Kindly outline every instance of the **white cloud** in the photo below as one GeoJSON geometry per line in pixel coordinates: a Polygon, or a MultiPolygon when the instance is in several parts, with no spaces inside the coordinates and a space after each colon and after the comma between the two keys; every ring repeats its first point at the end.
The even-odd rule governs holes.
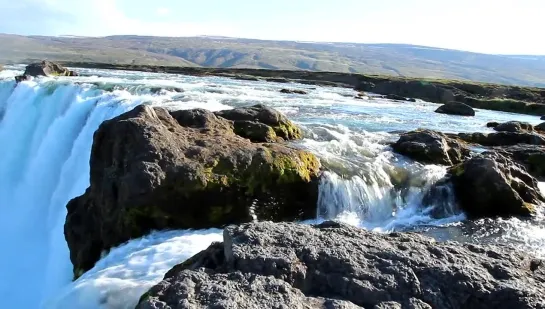
{"type": "Polygon", "coordinates": [[[161,7],[156,10],[157,15],[162,16],[164,16],[170,14],[170,9],[163,7],[161,7]]]}

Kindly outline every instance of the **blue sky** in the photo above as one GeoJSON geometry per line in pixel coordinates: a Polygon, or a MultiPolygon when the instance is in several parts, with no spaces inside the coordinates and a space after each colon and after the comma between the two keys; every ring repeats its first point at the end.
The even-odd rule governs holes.
{"type": "Polygon", "coordinates": [[[267,39],[276,39],[310,41],[331,41],[377,43],[407,43],[490,53],[521,54],[545,54],[545,41],[541,32],[545,29],[545,0],[287,0],[264,1],[256,0],[208,0],[202,1],[168,0],[0,0],[0,32],[23,34],[102,36],[106,35],[125,34],[176,36],[215,35],[267,39]]]}

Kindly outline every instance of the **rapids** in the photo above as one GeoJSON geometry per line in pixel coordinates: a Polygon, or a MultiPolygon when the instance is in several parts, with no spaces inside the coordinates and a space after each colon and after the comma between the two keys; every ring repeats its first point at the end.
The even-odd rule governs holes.
{"type": "Polygon", "coordinates": [[[216,110],[261,103],[271,106],[285,113],[302,127],[306,138],[293,144],[314,152],[328,169],[321,181],[316,221],[335,219],[378,232],[417,230],[439,239],[510,244],[545,256],[545,221],[542,215],[532,221],[523,222],[516,219],[468,221],[457,208],[448,187],[446,196],[426,201],[424,197],[432,185],[445,174],[445,167],[417,164],[391,152],[388,143],[397,140],[396,132],[423,127],[448,132],[487,132],[486,122],[516,120],[539,124],[539,117],[480,110],[475,117],[457,117],[432,113],[437,105],[419,101],[415,103],[390,101],[372,97],[365,100],[353,99],[354,92],[349,89],[235,80],[216,77],[201,78],[177,75],[116,71],[80,70],[81,77],[41,78],[16,85],[12,77],[21,73],[22,66],[11,66],[0,73],[0,237],[2,248],[0,255],[0,294],[3,308],[133,308],[142,293],[161,279],[167,270],[221,238],[221,230],[156,232],[113,249],[99,261],[95,267],[72,283],[72,268],[63,232],[66,213],[65,205],[70,199],[83,193],[89,183],[89,160],[93,134],[101,123],[140,104],[159,105],[174,109],[202,108],[216,110]],[[308,95],[280,94],[282,87],[308,90],[308,95]]]}

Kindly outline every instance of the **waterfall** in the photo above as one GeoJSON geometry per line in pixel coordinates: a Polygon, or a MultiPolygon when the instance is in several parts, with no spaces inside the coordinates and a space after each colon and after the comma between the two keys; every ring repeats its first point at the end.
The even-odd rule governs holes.
{"type": "Polygon", "coordinates": [[[25,82],[17,85],[11,81],[0,81],[0,154],[0,234],[2,238],[2,253],[0,257],[0,295],[5,306],[11,308],[39,308],[41,301],[72,280],[72,270],[68,249],[64,238],[63,229],[66,213],[65,205],[72,198],[83,193],[89,183],[89,162],[93,133],[102,122],[126,111],[139,102],[129,101],[93,88],[44,80],[39,82],[25,82]]]}
{"type": "MultiPolygon", "coordinates": [[[[270,104],[279,96],[277,89],[264,86],[258,90],[243,86],[229,86],[215,92],[204,91],[208,84],[189,78],[180,81],[166,81],[171,84],[184,87],[184,94],[177,91],[149,91],[150,87],[114,85],[133,82],[116,80],[104,85],[105,77],[82,77],[71,80],[42,78],[17,84],[0,76],[0,225],[2,251],[0,258],[0,295],[5,308],[90,308],[124,309],[133,307],[142,292],[158,282],[172,266],[205,248],[213,241],[221,240],[221,230],[157,232],[114,248],[89,271],[72,283],[72,267],[63,231],[67,201],[82,194],[89,185],[89,160],[94,133],[101,123],[143,103],[156,104],[176,108],[207,108],[213,110],[229,108],[224,102],[253,102],[266,93],[270,104]]],[[[405,229],[414,225],[440,224],[450,218],[458,218],[448,186],[440,190],[439,199],[424,203],[436,181],[444,175],[445,169],[435,166],[399,167],[381,142],[388,134],[357,133],[343,126],[315,127],[307,126],[309,137],[300,144],[317,154],[331,171],[324,173],[320,185],[318,212],[321,219],[335,219],[370,229],[382,231],[405,229]]],[[[146,80],[155,90],[164,80],[146,80]]]]}

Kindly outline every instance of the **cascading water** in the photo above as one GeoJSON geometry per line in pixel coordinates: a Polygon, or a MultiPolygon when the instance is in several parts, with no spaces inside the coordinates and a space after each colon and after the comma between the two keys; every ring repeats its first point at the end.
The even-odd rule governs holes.
{"type": "MultiPolygon", "coordinates": [[[[310,93],[305,96],[280,94],[279,90],[287,85],[262,82],[239,81],[216,77],[198,78],[184,76],[133,72],[81,70],[84,76],[75,78],[47,78],[15,84],[12,77],[21,72],[10,70],[0,72],[0,230],[2,249],[0,256],[0,295],[5,308],[106,308],[110,309],[133,308],[141,294],[160,280],[168,269],[221,238],[221,230],[156,232],[113,249],[91,270],[73,283],[69,254],[63,233],[67,201],[83,192],[89,184],[89,162],[93,133],[102,122],[126,111],[139,104],[153,104],[174,108],[203,108],[217,110],[258,103],[267,104],[287,114],[304,128],[306,138],[294,145],[314,151],[328,169],[321,180],[318,206],[319,220],[336,219],[365,228],[380,231],[421,229],[439,238],[464,239],[459,222],[465,217],[456,209],[449,186],[445,186],[437,193],[432,185],[445,174],[445,168],[431,165],[425,166],[406,160],[390,151],[388,145],[397,136],[387,132],[425,127],[446,131],[482,131],[487,121],[521,120],[535,122],[534,118],[481,110],[474,118],[460,118],[437,115],[430,117],[435,105],[423,102],[403,103],[378,99],[354,100],[350,89],[315,87],[293,84],[288,87],[304,89],[310,93]],[[433,226],[443,226],[440,231],[433,226]]],[[[520,223],[508,220],[500,224],[529,238],[524,242],[525,248],[545,245],[545,226],[532,223],[520,223]]]]}

